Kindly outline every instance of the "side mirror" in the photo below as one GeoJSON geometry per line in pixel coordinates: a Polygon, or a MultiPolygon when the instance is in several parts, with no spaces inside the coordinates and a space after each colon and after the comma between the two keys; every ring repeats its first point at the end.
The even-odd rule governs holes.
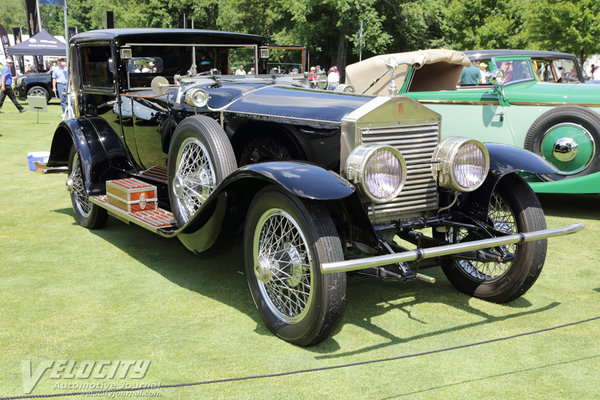
{"type": "Polygon", "coordinates": [[[156,76],[151,82],[151,88],[154,93],[160,96],[165,94],[170,91],[170,86],[168,80],[165,78],[161,76],[156,76]]]}
{"type": "Polygon", "coordinates": [[[496,85],[500,86],[504,83],[505,79],[505,73],[503,70],[499,69],[496,69],[492,75],[492,82],[496,85]]]}

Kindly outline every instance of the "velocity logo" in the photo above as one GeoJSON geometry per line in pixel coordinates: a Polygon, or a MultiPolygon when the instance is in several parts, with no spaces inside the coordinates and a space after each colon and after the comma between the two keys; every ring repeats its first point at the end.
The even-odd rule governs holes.
{"type": "MultiPolygon", "coordinates": [[[[141,379],[145,377],[150,365],[150,360],[115,360],[111,361],[105,360],[100,361],[86,360],[80,362],[73,360],[43,360],[34,369],[30,360],[23,360],[22,365],[23,387],[26,394],[31,393],[48,370],[48,379],[66,380],[79,379],[110,380],[141,379]]],[[[99,387],[99,383],[87,383],[84,387],[99,387]]],[[[73,388],[85,385],[68,385],[73,388]]],[[[114,382],[109,386],[116,386],[114,382]]]]}

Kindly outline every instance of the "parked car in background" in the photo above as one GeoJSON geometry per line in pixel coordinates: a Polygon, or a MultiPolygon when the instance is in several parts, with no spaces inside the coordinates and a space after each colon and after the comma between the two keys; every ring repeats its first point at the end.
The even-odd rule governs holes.
{"type": "Polygon", "coordinates": [[[288,77],[268,73],[268,48],[261,36],[210,31],[166,29],[121,29],[85,32],[70,39],[72,85],[76,116],[61,122],[55,131],[48,166],[68,166],[67,184],[76,221],[90,229],[104,227],[108,213],[167,238],[177,237],[191,252],[200,253],[242,234],[244,269],[253,300],[265,324],[278,336],[296,345],[313,345],[327,338],[340,319],[344,305],[348,272],[382,279],[435,281],[423,273],[426,267],[440,266],[459,291],[493,302],[508,302],[524,294],[538,278],[546,257],[546,238],[578,231],[582,224],[546,230],[544,214],[534,192],[515,172],[552,173],[557,169],[530,152],[504,145],[484,145],[478,140],[453,137],[440,140],[440,116],[416,101],[403,97],[380,97],[305,89],[288,77]],[[256,69],[257,75],[226,75],[239,64],[256,69]],[[413,245],[398,245],[396,236],[413,245]]]}
{"type": "Polygon", "coordinates": [[[415,99],[442,115],[442,136],[473,136],[487,143],[504,143],[527,149],[539,155],[557,167],[558,173],[552,174],[526,175],[535,192],[566,193],[600,193],[600,86],[581,83],[578,64],[561,61],[563,66],[572,66],[573,73],[561,74],[557,59],[538,57],[535,64],[531,56],[522,54],[493,56],[489,60],[482,56],[480,60],[490,62],[492,75],[501,70],[503,76],[494,83],[457,87],[461,67],[471,64],[469,58],[461,52],[431,50],[427,51],[378,56],[346,67],[347,82],[359,93],[385,94],[392,80],[385,60],[394,59],[398,65],[394,67],[394,84],[401,95],[415,99]],[[569,84],[559,84],[550,82],[566,81],[568,76],[569,84]],[[370,83],[381,77],[375,85],[370,83]]]}
{"type": "Polygon", "coordinates": [[[51,72],[44,72],[42,73],[29,73],[24,75],[20,75],[15,78],[15,86],[14,91],[17,97],[21,100],[26,100],[28,96],[45,96],[48,102],[53,97],[51,72]]]}

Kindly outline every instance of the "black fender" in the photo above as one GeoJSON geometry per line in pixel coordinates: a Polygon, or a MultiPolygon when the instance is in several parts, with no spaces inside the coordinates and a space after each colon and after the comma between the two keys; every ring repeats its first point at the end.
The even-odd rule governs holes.
{"type": "Polygon", "coordinates": [[[105,181],[125,176],[119,171],[130,171],[135,168],[135,164],[131,159],[119,136],[114,130],[103,118],[97,117],[86,118],[68,119],[61,122],[55,131],[52,142],[48,166],[67,166],[69,161],[69,152],[72,144],[74,145],[79,155],[87,191],[89,195],[96,195],[105,193],[105,181]]]}
{"type": "Polygon", "coordinates": [[[490,160],[490,167],[488,175],[482,186],[468,196],[470,201],[464,202],[463,206],[468,207],[479,214],[483,219],[487,214],[490,200],[493,192],[499,181],[508,174],[513,174],[519,172],[524,173],[547,174],[552,174],[558,172],[557,168],[539,156],[525,149],[503,144],[493,144],[489,143],[485,145],[488,151],[490,160]]]}
{"type": "Polygon", "coordinates": [[[285,191],[306,201],[325,201],[331,204],[347,199],[355,193],[355,187],[339,175],[315,165],[301,162],[289,162],[270,162],[248,165],[234,171],[216,188],[195,216],[184,226],[178,232],[178,237],[187,248],[195,252],[201,252],[207,250],[219,241],[230,238],[241,230],[250,204],[252,200],[259,190],[268,185],[274,185],[285,191]]]}

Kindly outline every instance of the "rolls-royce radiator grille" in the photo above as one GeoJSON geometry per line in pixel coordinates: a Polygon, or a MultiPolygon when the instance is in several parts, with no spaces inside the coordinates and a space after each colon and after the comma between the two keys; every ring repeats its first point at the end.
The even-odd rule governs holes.
{"type": "Polygon", "coordinates": [[[411,125],[373,128],[361,128],[361,139],[363,144],[374,143],[390,145],[398,149],[405,159],[407,166],[407,180],[402,191],[396,199],[388,203],[382,204],[371,204],[368,210],[370,218],[376,222],[385,222],[395,219],[422,213],[431,210],[437,209],[438,203],[437,184],[431,172],[431,162],[433,153],[439,143],[439,128],[437,124],[429,124],[425,125],[411,125]]]}

